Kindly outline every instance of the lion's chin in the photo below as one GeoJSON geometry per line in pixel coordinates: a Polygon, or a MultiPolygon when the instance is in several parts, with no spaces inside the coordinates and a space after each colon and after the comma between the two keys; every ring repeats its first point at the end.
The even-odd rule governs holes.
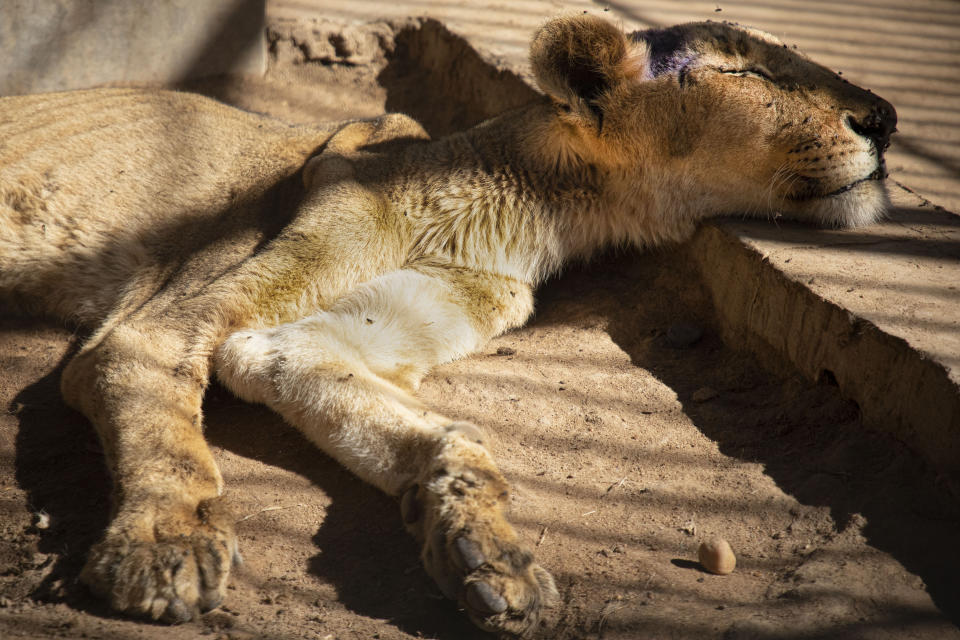
{"type": "Polygon", "coordinates": [[[852,183],[823,196],[792,202],[792,218],[815,223],[819,226],[837,228],[853,228],[874,224],[883,218],[890,205],[890,201],[885,182],[882,178],[876,178],[872,176],[852,183]]]}

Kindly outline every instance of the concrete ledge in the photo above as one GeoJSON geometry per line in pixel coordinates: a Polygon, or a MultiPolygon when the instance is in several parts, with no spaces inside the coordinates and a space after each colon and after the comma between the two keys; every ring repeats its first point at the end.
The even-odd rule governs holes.
{"type": "Polygon", "coordinates": [[[200,2],[193,0],[129,0],[120,2],[104,0],[4,0],[0,5],[0,57],[4,62],[0,69],[0,95],[12,95],[113,85],[176,84],[188,79],[224,73],[264,73],[266,62],[264,29],[266,0],[232,0],[220,2],[200,2]]]}
{"type": "Polygon", "coordinates": [[[910,209],[897,208],[888,223],[869,229],[841,232],[725,221],[703,227],[686,247],[712,297],[725,342],[755,352],[768,367],[779,368],[785,360],[810,379],[836,383],[844,395],[858,403],[865,426],[889,433],[929,460],[955,495],[960,495],[960,389],[957,362],[960,350],[950,343],[960,337],[960,296],[948,282],[960,282],[960,219],[947,213],[929,216],[926,223],[910,220],[910,209]],[[928,257],[925,267],[942,273],[945,279],[941,288],[920,276],[913,287],[909,283],[912,272],[921,270],[914,257],[933,251],[923,229],[940,229],[955,240],[933,240],[945,253],[940,257],[928,257]],[[864,288],[882,289],[881,298],[864,305],[864,288]],[[873,267],[874,278],[867,284],[857,284],[857,273],[873,267]],[[941,321],[914,322],[919,309],[941,321]],[[883,241],[886,231],[903,230],[901,239],[883,241]],[[890,257],[892,247],[911,257],[890,257]]]}

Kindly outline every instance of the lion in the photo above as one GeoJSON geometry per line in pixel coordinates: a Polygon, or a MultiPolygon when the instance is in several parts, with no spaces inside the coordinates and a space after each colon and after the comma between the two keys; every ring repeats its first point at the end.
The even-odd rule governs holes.
{"type": "Polygon", "coordinates": [[[397,499],[405,526],[422,545],[421,562],[443,592],[484,630],[527,635],[558,597],[554,581],[506,520],[509,486],[485,446],[488,438],[478,426],[432,412],[413,393],[432,366],[474,353],[489,339],[524,323],[534,310],[534,288],[566,263],[610,245],[650,246],[683,241],[705,217],[729,215],[788,218],[841,228],[877,221],[888,205],[883,157],[897,118],[890,103],[849,83],[762,32],[728,23],[697,23],[627,34],[600,18],[585,15],[551,20],[534,34],[529,58],[543,97],[463,132],[434,141],[405,115],[298,128],[187,93],[116,88],[0,99],[0,289],[6,302],[88,328],[88,336],[62,372],[62,396],[89,419],[99,435],[114,482],[112,521],[90,553],[80,578],[119,612],[176,624],[220,605],[238,547],[223,481],[203,436],[201,401],[212,374],[241,399],[270,406],[349,471],[397,499]]]}

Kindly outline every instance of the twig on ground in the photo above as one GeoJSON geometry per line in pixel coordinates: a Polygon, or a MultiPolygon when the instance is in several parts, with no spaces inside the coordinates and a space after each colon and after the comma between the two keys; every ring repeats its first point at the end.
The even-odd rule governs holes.
{"type": "Polygon", "coordinates": [[[244,516],[236,521],[237,524],[265,512],[289,509],[297,507],[303,507],[307,505],[300,503],[289,505],[276,505],[263,508],[253,513],[244,516]]]}
{"type": "Polygon", "coordinates": [[[543,526],[538,539],[535,545],[537,547],[539,547],[543,542],[545,538],[547,531],[547,527],[543,526]]]}
{"type": "Polygon", "coordinates": [[[613,489],[618,488],[623,486],[627,480],[627,476],[623,476],[619,481],[615,482],[609,486],[606,490],[604,495],[609,494],[613,489]]]}

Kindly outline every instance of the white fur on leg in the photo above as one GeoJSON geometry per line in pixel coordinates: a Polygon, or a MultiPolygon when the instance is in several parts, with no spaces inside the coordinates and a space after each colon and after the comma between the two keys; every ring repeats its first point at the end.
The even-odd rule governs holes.
{"type": "Polygon", "coordinates": [[[474,351],[482,340],[444,282],[409,269],[381,276],[336,302],[332,308],[296,322],[265,329],[234,332],[215,353],[217,376],[242,399],[267,404],[300,429],[308,438],[362,478],[390,493],[397,493],[433,452],[450,420],[426,410],[404,390],[416,388],[428,368],[474,351]]]}

